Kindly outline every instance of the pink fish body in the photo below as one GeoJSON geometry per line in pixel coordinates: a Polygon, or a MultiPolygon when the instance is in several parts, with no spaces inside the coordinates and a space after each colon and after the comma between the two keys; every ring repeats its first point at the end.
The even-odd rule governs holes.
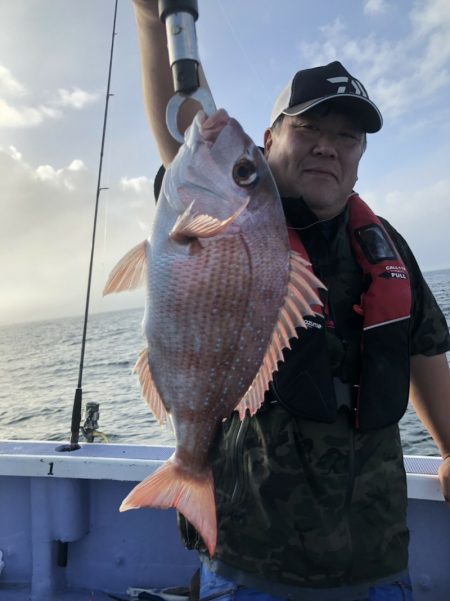
{"type": "Polygon", "coordinates": [[[172,425],[176,436],[176,452],[161,468],[133,489],[122,504],[121,510],[142,507],[175,507],[198,529],[212,556],[216,545],[217,532],[212,472],[209,463],[210,450],[221,422],[237,409],[243,418],[247,410],[253,415],[262,403],[265,392],[289,339],[297,336],[296,327],[304,326],[303,315],[315,313],[310,306],[320,304],[315,288],[321,285],[298,255],[290,251],[285,219],[276,186],[264,157],[238,123],[221,110],[208,118],[200,111],[186,134],[184,143],[165,175],[150,238],[127,254],[113,271],[104,293],[133,288],[146,280],[147,292],[144,325],[148,346],[140,355],[135,369],[139,375],[142,393],[158,420],[172,425]]]}

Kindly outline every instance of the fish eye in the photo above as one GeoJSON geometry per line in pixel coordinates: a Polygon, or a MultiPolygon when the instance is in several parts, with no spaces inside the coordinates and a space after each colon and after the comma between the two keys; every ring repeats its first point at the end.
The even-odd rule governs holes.
{"type": "Polygon", "coordinates": [[[255,164],[247,158],[243,158],[236,163],[233,168],[233,178],[237,185],[241,187],[248,187],[256,184],[259,178],[257,170],[255,164]]]}

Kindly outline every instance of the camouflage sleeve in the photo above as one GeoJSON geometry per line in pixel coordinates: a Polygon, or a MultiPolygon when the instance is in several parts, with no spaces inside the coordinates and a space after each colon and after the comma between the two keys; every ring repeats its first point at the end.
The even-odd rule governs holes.
{"type": "Polygon", "coordinates": [[[446,320],[421,272],[413,253],[404,239],[386,220],[382,219],[383,224],[392,238],[409,272],[411,281],[413,300],[411,327],[411,355],[420,354],[431,356],[441,354],[450,350],[450,336],[446,320]]]}

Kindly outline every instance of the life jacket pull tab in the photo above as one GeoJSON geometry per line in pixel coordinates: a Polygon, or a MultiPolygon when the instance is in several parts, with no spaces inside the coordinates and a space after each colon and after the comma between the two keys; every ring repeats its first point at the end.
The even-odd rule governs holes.
{"type": "Polygon", "coordinates": [[[364,316],[364,310],[362,306],[363,305],[354,304],[353,306],[353,310],[358,314],[362,316],[364,316]]]}
{"type": "Polygon", "coordinates": [[[364,307],[364,293],[362,293],[360,298],[360,302],[359,304],[355,304],[353,305],[353,309],[358,315],[363,316],[364,316],[365,312],[364,307]]]}

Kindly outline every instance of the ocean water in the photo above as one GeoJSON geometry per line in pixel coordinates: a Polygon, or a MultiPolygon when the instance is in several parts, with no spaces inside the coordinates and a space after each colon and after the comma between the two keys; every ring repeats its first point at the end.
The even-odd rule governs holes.
{"type": "MultiPolygon", "coordinates": [[[[0,439],[68,440],[74,395],[77,384],[81,349],[82,317],[61,319],[0,327],[0,439]]],[[[173,434],[168,430],[162,430],[141,398],[137,378],[131,372],[138,355],[145,344],[141,331],[142,309],[108,313],[91,315],[89,319],[83,376],[83,403],[94,401],[100,403],[99,430],[105,434],[111,443],[154,444],[174,444],[173,434]]],[[[436,447],[412,409],[408,409],[401,423],[402,440],[405,453],[417,455],[438,455],[436,447]]],[[[450,270],[441,270],[424,274],[449,323],[450,321],[450,270]]]]}

